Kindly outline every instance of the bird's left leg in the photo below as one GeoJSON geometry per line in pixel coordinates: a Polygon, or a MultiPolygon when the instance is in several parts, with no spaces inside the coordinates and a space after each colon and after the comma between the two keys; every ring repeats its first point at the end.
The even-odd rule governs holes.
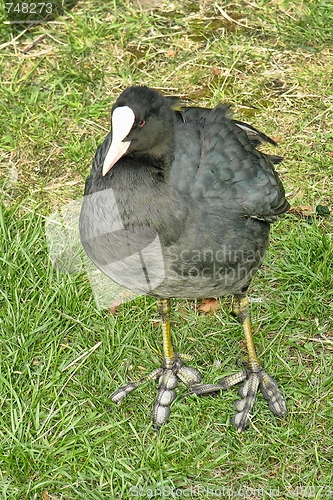
{"type": "Polygon", "coordinates": [[[258,389],[259,388],[265,398],[268,402],[270,410],[276,415],[283,416],[287,411],[286,405],[284,397],[275,380],[270,377],[261,367],[257,358],[250,328],[249,311],[249,301],[247,295],[235,295],[233,299],[232,310],[236,314],[242,325],[245,338],[248,355],[248,360],[246,365],[241,372],[224,378],[219,383],[223,390],[227,389],[240,382],[245,381],[238,392],[242,399],[234,403],[238,413],[232,418],[232,422],[237,428],[240,433],[248,425],[250,413],[253,407],[258,389]]]}

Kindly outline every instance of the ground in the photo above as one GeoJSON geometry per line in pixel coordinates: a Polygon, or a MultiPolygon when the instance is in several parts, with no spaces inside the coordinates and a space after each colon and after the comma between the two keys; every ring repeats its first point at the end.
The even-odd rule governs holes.
{"type": "MultiPolygon", "coordinates": [[[[3,499],[75,500],[190,497],[203,498],[333,498],[332,454],[333,450],[332,387],[333,344],[332,305],[332,216],[315,214],[317,206],[333,209],[332,72],[333,11],[330,1],[309,1],[167,2],[102,2],[98,0],[68,4],[68,11],[59,10],[43,25],[9,25],[8,6],[0,6],[0,66],[1,192],[0,215],[0,298],[1,366],[0,489],[3,499]],[[143,297],[125,303],[113,314],[97,305],[85,272],[76,261],[70,272],[52,266],[45,228],[46,217],[80,197],[97,146],[109,130],[110,108],[116,96],[130,84],[144,84],[160,89],[163,93],[189,99],[191,105],[212,106],[223,100],[231,103],[236,117],[265,131],[278,142],[278,148],[268,150],[285,157],[278,169],[294,211],[273,227],[270,250],[250,289],[252,323],[260,360],[286,394],[289,413],[282,421],[271,415],[263,398],[259,396],[249,429],[240,436],[230,424],[236,392],[231,390],[218,397],[176,399],[169,422],[156,436],[151,426],[152,386],[142,386],[119,406],[114,406],[108,398],[117,385],[147,373],[161,361],[160,326],[154,300],[143,297]]],[[[204,381],[215,381],[237,370],[235,361],[244,350],[240,326],[230,313],[230,298],[220,300],[220,308],[209,315],[197,315],[197,304],[180,301],[173,305],[172,328],[177,349],[194,357],[203,367],[204,381]]]]}

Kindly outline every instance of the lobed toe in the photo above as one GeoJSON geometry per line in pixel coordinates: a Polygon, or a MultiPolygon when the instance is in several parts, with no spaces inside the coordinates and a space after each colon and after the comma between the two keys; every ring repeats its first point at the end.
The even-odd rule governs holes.
{"type": "Polygon", "coordinates": [[[285,399],[282,392],[279,388],[277,382],[272,378],[265,372],[260,373],[260,389],[263,395],[268,402],[270,410],[272,411],[272,413],[278,416],[284,416],[287,412],[287,408],[286,404],[285,399]]]}
{"type": "Polygon", "coordinates": [[[116,391],[111,394],[110,398],[114,403],[118,403],[122,401],[127,395],[138,387],[140,383],[140,381],[136,382],[132,382],[120,387],[116,391]]]}
{"type": "Polygon", "coordinates": [[[200,371],[195,368],[183,365],[178,368],[177,373],[178,378],[188,387],[190,387],[201,382],[202,377],[200,371]]]}

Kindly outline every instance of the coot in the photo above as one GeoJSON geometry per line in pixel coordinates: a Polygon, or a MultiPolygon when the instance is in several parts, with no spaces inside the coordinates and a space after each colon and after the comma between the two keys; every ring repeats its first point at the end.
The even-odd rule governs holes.
{"type": "Polygon", "coordinates": [[[272,165],[282,158],[261,153],[256,148],[262,141],[275,142],[248,124],[231,119],[227,105],[219,105],[213,109],[175,106],[175,101],[146,86],[134,86],[126,89],[113,104],[111,131],[96,152],[91,173],[87,179],[80,217],[80,236],[85,251],[94,264],[114,281],[130,290],[155,297],[162,322],[164,357],[162,365],[139,381],[129,383],[115,391],[110,398],[118,403],[144,380],[158,380],[158,391],[153,407],[153,421],[157,428],[167,421],[179,380],[187,386],[189,392],[199,395],[219,392],[244,381],[239,391],[241,398],[236,404],[237,412],[232,421],[240,433],[246,426],[259,388],[268,402],[270,410],[279,417],[287,412],[284,397],[277,384],[263,369],[257,358],[250,330],[248,288],[253,276],[263,261],[268,245],[270,225],[289,209],[282,184],[272,165]],[[202,384],[199,370],[186,365],[181,354],[174,353],[170,335],[170,299],[225,296],[233,294],[232,310],[238,316],[244,332],[249,359],[239,373],[223,378],[218,384],[202,384]]]}

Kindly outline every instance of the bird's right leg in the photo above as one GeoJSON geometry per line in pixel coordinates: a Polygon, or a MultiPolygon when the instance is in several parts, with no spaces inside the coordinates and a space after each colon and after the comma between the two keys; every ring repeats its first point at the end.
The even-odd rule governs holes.
{"type": "Polygon", "coordinates": [[[170,406],[176,397],[176,390],[179,380],[185,384],[187,388],[196,387],[200,385],[201,375],[199,371],[195,368],[184,365],[181,355],[174,353],[171,340],[170,327],[170,299],[158,299],[157,306],[162,322],[163,348],[163,365],[139,380],[135,382],[131,382],[119,388],[112,394],[110,398],[113,402],[118,403],[139,386],[142,382],[151,380],[158,381],[158,391],[153,406],[153,423],[157,429],[166,422],[170,414],[170,406]]]}

